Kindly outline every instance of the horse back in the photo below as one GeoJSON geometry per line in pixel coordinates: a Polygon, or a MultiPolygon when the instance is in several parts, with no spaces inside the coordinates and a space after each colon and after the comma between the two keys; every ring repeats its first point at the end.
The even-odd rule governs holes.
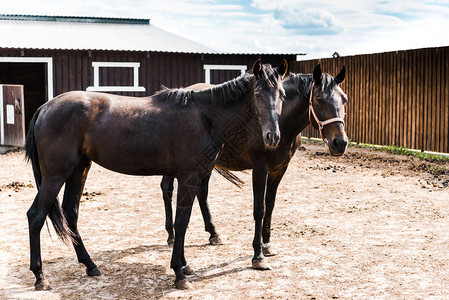
{"type": "Polygon", "coordinates": [[[145,98],[127,97],[100,93],[80,92],[65,93],[46,103],[41,112],[35,126],[35,136],[40,153],[46,153],[46,160],[59,156],[70,162],[79,160],[80,155],[84,155],[106,168],[122,173],[136,175],[174,174],[182,169],[194,168],[187,163],[194,161],[191,154],[202,153],[202,147],[208,143],[208,136],[202,120],[202,111],[195,106],[184,107],[155,100],[150,97],[145,98]],[[188,155],[182,149],[190,149],[188,155]]]}

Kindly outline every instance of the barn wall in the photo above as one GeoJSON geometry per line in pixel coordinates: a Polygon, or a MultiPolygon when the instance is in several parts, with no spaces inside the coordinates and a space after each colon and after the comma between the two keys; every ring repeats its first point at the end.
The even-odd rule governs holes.
{"type": "MultiPolygon", "coordinates": [[[[53,57],[54,75],[54,96],[70,90],[84,90],[89,86],[93,86],[93,61],[118,62],[139,62],[139,85],[146,87],[146,92],[136,92],[118,93],[133,96],[149,96],[161,88],[161,84],[170,88],[177,87],[183,87],[200,82],[205,82],[203,64],[214,64],[247,65],[249,69],[258,58],[262,58],[263,62],[279,65],[284,58],[291,62],[295,59],[295,55],[256,55],[234,54],[201,54],[183,53],[112,51],[62,50],[0,49],[0,56],[49,57],[53,57]]],[[[102,85],[123,85],[132,83],[132,72],[126,68],[100,68],[100,77],[102,85]]],[[[212,83],[220,83],[232,79],[237,73],[230,71],[223,72],[213,72],[212,83]]]]}
{"type": "MultiPolygon", "coordinates": [[[[200,82],[204,82],[205,78],[203,66],[209,64],[246,65],[249,69],[257,59],[261,58],[264,63],[270,63],[278,66],[284,58],[293,63],[296,58],[296,55],[257,55],[235,54],[208,54],[153,52],[129,51],[101,51],[79,50],[50,50],[28,49],[10,49],[0,48],[0,57],[53,57],[53,95],[56,96],[65,92],[75,90],[84,90],[88,87],[94,85],[94,74],[92,62],[139,62],[139,86],[145,87],[145,92],[110,92],[116,94],[139,97],[152,95],[164,85],[169,88],[184,87],[200,82]]],[[[7,84],[23,84],[25,89],[25,104],[27,129],[30,120],[35,111],[46,100],[47,77],[42,78],[42,74],[27,71],[33,85],[42,85],[42,89],[33,88],[41,93],[30,92],[30,80],[22,82],[3,82],[0,75],[0,83],[7,84]]],[[[100,86],[128,86],[133,84],[133,73],[131,68],[100,68],[100,86]]],[[[239,71],[212,71],[211,83],[222,83],[239,75],[239,71]]],[[[23,65],[32,65],[28,63],[23,65]]]]}

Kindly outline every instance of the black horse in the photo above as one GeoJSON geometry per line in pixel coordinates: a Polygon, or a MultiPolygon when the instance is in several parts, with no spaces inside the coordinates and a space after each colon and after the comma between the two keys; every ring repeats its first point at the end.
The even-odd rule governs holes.
{"type": "Polygon", "coordinates": [[[77,91],[63,94],[46,103],[37,110],[30,123],[30,128],[26,138],[26,157],[31,160],[38,191],[36,198],[27,213],[30,239],[30,267],[36,278],[35,289],[40,290],[51,288],[43,275],[40,246],[40,231],[48,215],[58,234],[66,243],[72,241],[79,261],[87,267],[87,274],[91,276],[101,275],[99,271],[86,250],[77,228],[78,209],[85,181],[92,161],[110,170],[131,175],[168,175],[177,178],[179,183],[175,227],[176,234],[171,261],[171,266],[176,276],[175,284],[178,289],[190,288],[184,274],[192,272],[184,256],[184,239],[191,212],[193,201],[202,180],[209,177],[221,149],[235,131],[249,128],[256,132],[267,148],[275,148],[280,140],[277,111],[281,106],[281,99],[285,94],[281,83],[288,67],[285,60],[278,69],[263,65],[259,61],[254,64],[252,72],[220,85],[195,92],[182,89],[164,90],[152,96],[143,98],[126,97],[107,94],[77,91]],[[65,190],[61,208],[56,196],[65,182],[65,190]]]}
{"type": "MultiPolygon", "coordinates": [[[[277,189],[290,161],[300,144],[301,139],[300,132],[310,123],[319,130],[331,153],[336,156],[342,155],[345,151],[348,141],[344,128],[345,105],[349,99],[338,85],[344,81],[346,71],[344,67],[335,78],[328,74],[323,74],[319,64],[314,69],[313,74],[292,74],[283,83],[286,95],[279,121],[281,133],[281,139],[279,145],[274,151],[263,146],[262,140],[251,132],[248,132],[248,143],[242,143],[243,139],[236,141],[239,143],[227,143],[220,154],[216,166],[221,169],[235,171],[252,169],[254,204],[255,234],[253,242],[254,254],[251,265],[256,269],[272,269],[264,259],[264,255],[271,256],[277,253],[270,245],[271,220],[277,189]]],[[[210,244],[219,244],[221,241],[212,222],[207,202],[209,176],[201,182],[198,198],[206,229],[210,234],[210,244]]],[[[161,183],[166,210],[166,229],[169,235],[168,243],[171,244],[173,240],[173,228],[171,202],[174,177],[164,176],[161,183]]]]}

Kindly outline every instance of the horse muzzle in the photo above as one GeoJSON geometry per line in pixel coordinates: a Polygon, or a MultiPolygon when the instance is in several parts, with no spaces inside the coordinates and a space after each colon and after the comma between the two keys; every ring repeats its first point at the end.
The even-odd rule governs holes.
{"type": "Polygon", "coordinates": [[[328,146],[330,153],[334,156],[340,156],[344,154],[346,150],[348,143],[348,138],[345,136],[341,136],[334,138],[328,142],[328,146]]]}
{"type": "Polygon", "coordinates": [[[264,144],[267,149],[276,149],[279,144],[281,135],[279,129],[275,130],[271,130],[265,133],[264,131],[264,144]]]}

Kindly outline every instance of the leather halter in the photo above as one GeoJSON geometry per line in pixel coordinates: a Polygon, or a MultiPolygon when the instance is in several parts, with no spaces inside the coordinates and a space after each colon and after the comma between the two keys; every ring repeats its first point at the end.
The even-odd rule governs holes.
{"type": "Polygon", "coordinates": [[[345,123],[343,119],[344,118],[337,117],[329,119],[324,121],[320,121],[317,116],[314,110],[313,105],[313,97],[314,83],[313,81],[310,94],[309,105],[309,120],[312,124],[312,120],[311,116],[313,115],[314,118],[318,126],[320,134],[321,137],[326,144],[328,144],[328,140],[327,139],[323,137],[322,130],[323,129],[325,125],[336,122],[342,122],[344,127],[345,123]]]}

